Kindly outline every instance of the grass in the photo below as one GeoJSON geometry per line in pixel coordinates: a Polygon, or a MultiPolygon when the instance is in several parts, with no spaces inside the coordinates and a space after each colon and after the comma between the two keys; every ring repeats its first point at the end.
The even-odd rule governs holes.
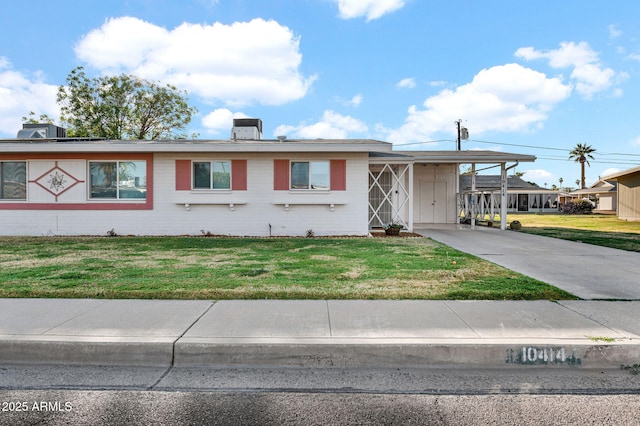
{"type": "Polygon", "coordinates": [[[172,299],[423,299],[554,300],[575,298],[566,292],[425,238],[279,239],[245,239],[189,237],[134,237],[102,238],[40,237],[36,238],[0,238],[0,297],[139,298],[172,299]]]}
{"type": "Polygon", "coordinates": [[[600,214],[584,215],[540,214],[508,214],[507,223],[516,220],[521,221],[523,232],[552,237],[630,251],[640,252],[640,222],[632,222],[620,220],[614,215],[604,215],[600,214]]]}

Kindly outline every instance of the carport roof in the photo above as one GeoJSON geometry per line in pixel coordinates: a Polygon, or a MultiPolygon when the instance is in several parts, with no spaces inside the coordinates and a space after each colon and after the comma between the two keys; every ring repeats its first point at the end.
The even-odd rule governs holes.
{"type": "Polygon", "coordinates": [[[382,152],[370,152],[370,158],[374,159],[388,159],[414,161],[420,163],[444,163],[467,164],[471,163],[482,164],[491,164],[511,162],[534,162],[537,158],[532,155],[518,154],[485,150],[453,151],[429,151],[404,151],[382,152]]]}

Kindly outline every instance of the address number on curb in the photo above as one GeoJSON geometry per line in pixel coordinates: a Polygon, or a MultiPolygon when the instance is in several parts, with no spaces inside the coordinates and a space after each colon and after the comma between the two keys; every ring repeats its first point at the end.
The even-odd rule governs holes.
{"type": "Polygon", "coordinates": [[[574,354],[569,352],[563,347],[542,347],[524,346],[519,349],[507,349],[506,364],[536,365],[561,364],[572,365],[581,365],[583,360],[574,354]]]}

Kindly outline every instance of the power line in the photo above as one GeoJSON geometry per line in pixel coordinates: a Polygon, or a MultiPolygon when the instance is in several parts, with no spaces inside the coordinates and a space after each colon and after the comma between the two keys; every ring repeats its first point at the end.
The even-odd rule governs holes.
{"type": "Polygon", "coordinates": [[[639,156],[640,158],[640,154],[622,153],[602,153],[598,151],[597,154],[600,155],[613,155],[630,156],[639,156]]]}
{"type": "MultiPolygon", "coordinates": [[[[594,160],[590,160],[590,163],[601,164],[617,164],[636,165],[640,164],[640,161],[634,161],[636,162],[628,161],[612,161],[594,160]]],[[[537,157],[537,160],[538,159],[550,161],[569,161],[568,159],[555,157],[543,157],[537,157]]]]}
{"type": "MultiPolygon", "coordinates": [[[[537,149],[552,150],[568,152],[572,152],[572,149],[567,149],[551,147],[545,147],[529,145],[517,144],[498,142],[492,141],[470,140],[473,142],[490,144],[497,145],[502,145],[522,147],[529,148],[537,149]]],[[[640,157],[640,154],[622,153],[609,153],[597,151],[593,154],[602,155],[613,155],[632,156],[636,156],[640,157]]]]}
{"type": "Polygon", "coordinates": [[[549,147],[542,147],[529,145],[517,144],[498,142],[485,141],[477,140],[470,140],[470,141],[478,143],[483,143],[497,145],[495,144],[502,145],[513,146],[529,148],[540,149],[554,150],[568,152],[572,151],[570,149],[566,149],[549,147]]]}
{"type": "MultiPolygon", "coordinates": [[[[490,141],[477,140],[469,140],[469,142],[473,142],[486,144],[512,146],[519,147],[542,150],[549,150],[567,152],[571,152],[572,149],[538,146],[490,141]]],[[[451,140],[444,139],[438,140],[417,142],[397,144],[393,144],[396,146],[407,146],[429,144],[444,142],[456,143],[456,140],[451,140]]],[[[640,154],[626,153],[610,153],[597,151],[593,154],[605,156],[611,156],[640,157],[640,154]]],[[[638,164],[636,163],[631,163],[623,161],[614,163],[597,160],[590,160],[597,163],[624,164],[638,164]]],[[[538,157],[541,159],[551,159],[553,158],[548,158],[538,157]]],[[[563,158],[566,162],[569,158],[563,158]]],[[[563,159],[559,157],[558,156],[558,160],[563,159]]]]}
{"type": "Polygon", "coordinates": [[[403,146],[418,145],[435,143],[446,142],[457,142],[454,140],[433,140],[435,141],[431,141],[415,142],[411,143],[393,144],[396,146],[403,146]]]}

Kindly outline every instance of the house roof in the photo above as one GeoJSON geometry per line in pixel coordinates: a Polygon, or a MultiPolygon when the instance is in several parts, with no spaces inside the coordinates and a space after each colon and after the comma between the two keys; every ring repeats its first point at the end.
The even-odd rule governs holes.
{"type": "MultiPolygon", "coordinates": [[[[507,176],[507,186],[508,190],[520,190],[530,192],[558,192],[549,189],[543,188],[525,181],[517,176],[507,176]]],[[[481,191],[501,189],[501,175],[476,175],[476,190],[481,191]]],[[[469,191],[471,188],[471,175],[460,175],[460,189],[469,191]]]]}
{"type": "Polygon", "coordinates": [[[368,152],[371,160],[428,163],[442,163],[465,164],[469,163],[490,164],[513,162],[535,162],[535,156],[483,150],[484,151],[432,151],[393,151],[392,143],[369,139],[335,139],[219,140],[184,139],[170,140],[108,140],[97,138],[64,138],[40,139],[0,139],[0,153],[93,153],[116,152],[122,153],[133,152],[159,153],[182,152],[202,153],[207,152],[236,152],[240,153],[261,152],[368,152]]]}
{"type": "Polygon", "coordinates": [[[607,176],[602,179],[612,180],[616,180],[621,177],[637,173],[640,173],[640,166],[637,167],[629,169],[613,174],[607,176]]]}
{"type": "Polygon", "coordinates": [[[189,140],[185,139],[173,140],[132,140],[74,139],[10,139],[0,140],[0,153],[46,153],[53,152],[57,153],[98,152],[245,152],[354,152],[386,151],[391,152],[392,143],[366,139],[350,139],[280,140],[189,140]]]}
{"type": "Polygon", "coordinates": [[[617,181],[609,179],[600,179],[590,187],[570,192],[569,195],[574,196],[587,195],[594,194],[615,193],[617,190],[617,181]]]}

